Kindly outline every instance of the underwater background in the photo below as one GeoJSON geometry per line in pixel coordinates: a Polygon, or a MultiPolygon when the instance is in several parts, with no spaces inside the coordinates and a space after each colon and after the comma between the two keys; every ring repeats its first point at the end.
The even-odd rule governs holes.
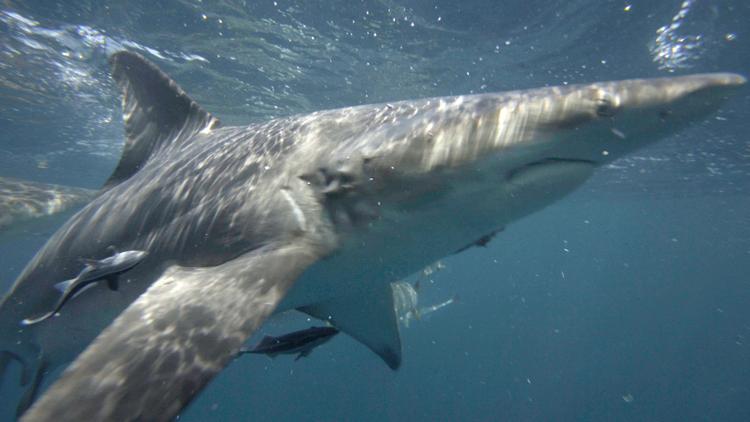
{"type": "MultiPolygon", "coordinates": [[[[750,420],[750,89],[745,88],[710,119],[602,169],[577,193],[507,228],[486,248],[475,248],[442,261],[446,268],[421,278],[418,301],[429,306],[457,295],[460,300],[401,329],[404,357],[400,371],[392,372],[373,353],[343,334],[296,362],[290,357],[243,356],[226,369],[179,418],[185,421],[228,420],[750,420]]],[[[123,140],[120,94],[109,77],[107,55],[122,48],[140,52],[170,74],[197,102],[228,125],[245,124],[281,116],[359,104],[627,78],[720,71],[750,75],[750,1],[497,0],[141,1],[5,1],[0,2],[0,176],[98,189],[116,165],[123,140]]],[[[58,216],[0,236],[0,281],[4,291],[66,216],[58,216]]],[[[299,314],[275,316],[252,340],[321,324],[299,314]]],[[[19,393],[12,367],[0,391],[0,420],[10,419],[19,393]]]]}

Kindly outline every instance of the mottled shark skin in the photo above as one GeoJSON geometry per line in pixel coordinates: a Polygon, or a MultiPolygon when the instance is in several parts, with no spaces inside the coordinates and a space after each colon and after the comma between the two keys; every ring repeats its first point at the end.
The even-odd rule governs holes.
{"type": "Polygon", "coordinates": [[[42,217],[56,214],[82,206],[96,195],[96,191],[80,188],[34,182],[6,177],[0,177],[0,234],[17,227],[20,223],[42,217]]]}
{"type": "Polygon", "coordinates": [[[368,105],[282,118],[244,127],[220,127],[217,120],[191,100],[172,80],[139,55],[122,51],[111,57],[113,77],[122,90],[126,139],[122,159],[101,193],[62,227],[27,266],[0,307],[0,348],[9,356],[50,368],[76,358],[61,377],[22,418],[26,421],[171,420],[238,352],[243,344],[271,313],[295,308],[325,320],[365,344],[394,369],[401,363],[401,349],[390,284],[556,201],[577,188],[600,166],[711,115],[746,79],[736,74],[708,74],[645,80],[633,80],[368,105]],[[98,285],[71,303],[60,316],[26,328],[17,325],[24,317],[48,310],[59,297],[53,284],[76,276],[78,258],[102,259],[109,244],[120,250],[148,251],[148,257],[124,275],[117,293],[98,285]]]}

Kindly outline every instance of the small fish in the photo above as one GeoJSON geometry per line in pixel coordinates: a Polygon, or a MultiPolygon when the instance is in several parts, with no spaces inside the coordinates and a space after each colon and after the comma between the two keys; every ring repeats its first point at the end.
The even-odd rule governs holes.
{"type": "Polygon", "coordinates": [[[277,337],[265,336],[255,348],[251,349],[244,348],[239,351],[238,356],[244,354],[250,353],[259,354],[265,354],[273,358],[280,354],[298,354],[295,361],[310,354],[314,348],[326,342],[339,333],[339,330],[333,327],[326,326],[324,327],[313,327],[306,329],[297,331],[277,337]]]}
{"type": "Polygon", "coordinates": [[[25,326],[36,324],[45,320],[58,313],[68,300],[76,297],[91,287],[97,282],[105,279],[109,288],[114,291],[118,290],[119,286],[118,275],[136,266],[147,256],[147,252],[134,250],[122,252],[118,252],[112,248],[115,253],[110,257],[101,260],[83,259],[82,261],[85,265],[84,269],[73,279],[64,281],[55,285],[55,288],[63,292],[52,311],[33,319],[26,318],[20,323],[25,326]]]}

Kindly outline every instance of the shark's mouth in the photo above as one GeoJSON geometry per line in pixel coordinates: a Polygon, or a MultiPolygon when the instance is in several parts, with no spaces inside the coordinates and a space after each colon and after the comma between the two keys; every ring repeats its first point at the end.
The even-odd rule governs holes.
{"type": "Polygon", "coordinates": [[[595,162],[590,160],[580,159],[572,159],[552,157],[538,161],[532,162],[512,170],[507,175],[508,180],[514,182],[519,178],[527,177],[530,174],[536,174],[539,172],[546,173],[551,170],[556,172],[565,169],[572,170],[574,169],[579,170],[582,168],[588,168],[592,169],[598,164],[595,162]]]}
{"type": "MultiPolygon", "coordinates": [[[[522,166],[508,173],[507,180],[507,194],[514,199],[514,202],[525,204],[520,208],[531,210],[540,208],[550,202],[550,198],[559,198],[573,191],[589,178],[596,167],[596,163],[588,160],[549,158],[522,166]]],[[[522,215],[526,215],[526,211],[519,211],[522,215]]]]}

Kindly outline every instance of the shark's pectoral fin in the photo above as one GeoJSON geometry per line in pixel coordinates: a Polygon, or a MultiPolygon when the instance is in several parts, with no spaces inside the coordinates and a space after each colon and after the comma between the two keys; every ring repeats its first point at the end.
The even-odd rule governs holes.
{"type": "Polygon", "coordinates": [[[215,267],[199,268],[170,267],[93,342],[70,366],[60,378],[25,415],[25,421],[138,420],[161,421],[172,420],[189,401],[237,354],[243,344],[273,310],[302,271],[319,258],[315,248],[300,240],[293,244],[268,246],[248,253],[215,267]]]}
{"type": "Polygon", "coordinates": [[[191,138],[198,132],[219,126],[219,121],[204,110],[196,103],[171,79],[154,65],[136,53],[122,51],[111,55],[110,60],[113,77],[123,92],[123,109],[126,138],[121,159],[113,173],[105,184],[103,189],[107,189],[129,178],[138,171],[151,156],[167,145],[191,138]]]}
{"type": "Polygon", "coordinates": [[[382,285],[365,295],[347,295],[313,305],[299,308],[302,312],[325,321],[329,321],[337,328],[364,344],[384,360],[391,369],[396,370],[401,364],[401,343],[398,328],[398,319],[396,315],[393,300],[393,294],[389,285],[382,285]]]}

